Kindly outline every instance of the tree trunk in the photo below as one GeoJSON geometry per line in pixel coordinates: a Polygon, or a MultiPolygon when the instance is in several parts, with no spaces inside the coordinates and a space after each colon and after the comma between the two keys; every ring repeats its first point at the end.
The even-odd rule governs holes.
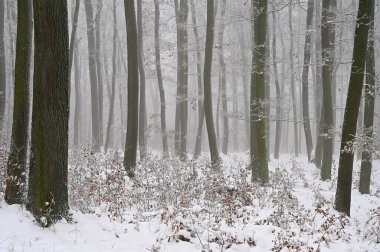
{"type": "Polygon", "coordinates": [[[76,35],[77,27],[79,12],[80,4],[80,0],[75,0],[75,6],[73,12],[73,17],[71,34],[70,38],[69,51],[70,49],[69,62],[69,71],[71,74],[72,65],[74,54],[76,39],[76,35]]]}
{"type": "Polygon", "coordinates": [[[297,129],[298,125],[297,114],[297,106],[295,90],[294,78],[294,64],[293,59],[294,55],[293,48],[293,35],[292,14],[292,1],[290,1],[289,8],[289,23],[290,43],[290,67],[291,71],[290,75],[291,95],[292,99],[293,117],[294,123],[293,121],[294,137],[295,156],[297,157],[299,152],[298,145],[298,133],[297,129]]]}
{"type": "Polygon", "coordinates": [[[99,99],[98,97],[99,105],[99,137],[100,145],[103,145],[103,73],[101,47],[101,31],[100,33],[101,27],[100,29],[101,21],[100,23],[102,6],[101,0],[97,0],[97,15],[95,18],[95,33],[96,55],[96,63],[97,77],[98,91],[99,99]]]}
{"type": "Polygon", "coordinates": [[[217,142],[213,120],[212,107],[211,82],[212,59],[214,34],[215,17],[214,14],[214,0],[207,0],[207,18],[206,41],[205,47],[204,68],[204,104],[206,124],[208,136],[211,159],[212,166],[218,167],[220,163],[220,159],[218,151],[217,142]]]}
{"type": "Polygon", "coordinates": [[[180,84],[181,80],[181,73],[180,69],[181,59],[182,54],[181,53],[181,49],[182,43],[181,45],[180,30],[180,26],[179,7],[178,0],[174,0],[175,15],[176,19],[176,23],[177,49],[177,89],[176,100],[175,121],[175,129],[174,150],[175,154],[179,155],[180,153],[180,145],[181,123],[181,117],[180,119],[181,113],[181,88],[180,84]]]}
{"type": "Polygon", "coordinates": [[[4,38],[5,12],[5,0],[0,1],[0,130],[2,130],[4,122],[5,109],[6,103],[6,68],[5,47],[4,38]]]}
{"type": "Polygon", "coordinates": [[[74,119],[74,132],[73,143],[74,147],[78,147],[79,141],[79,133],[80,129],[79,125],[81,108],[81,92],[80,83],[81,75],[80,70],[79,59],[78,50],[79,44],[77,41],[77,45],[75,47],[74,52],[75,50],[74,59],[74,68],[75,72],[74,74],[75,84],[74,82],[75,88],[75,98],[74,119]]]}
{"type": "Polygon", "coordinates": [[[145,77],[145,72],[143,63],[144,57],[143,37],[142,14],[142,1],[137,1],[137,25],[138,35],[137,39],[138,47],[138,65],[140,81],[140,93],[139,116],[139,141],[140,155],[140,159],[144,159],[146,156],[147,147],[146,130],[146,125],[147,121],[146,116],[146,103],[145,99],[146,95],[145,88],[146,90],[145,77]]]}
{"type": "Polygon", "coordinates": [[[279,158],[279,152],[281,141],[282,124],[281,120],[282,114],[281,105],[281,92],[278,75],[277,62],[277,47],[276,42],[277,44],[276,27],[277,22],[276,19],[276,12],[273,10],[275,9],[273,6],[272,17],[272,50],[273,66],[275,83],[276,95],[276,128],[275,139],[274,158],[277,159],[279,158]]]}
{"type": "Polygon", "coordinates": [[[311,155],[313,146],[312,141],[309,113],[308,85],[309,71],[310,58],[311,52],[311,44],[312,28],[312,24],[314,4],[313,0],[308,0],[307,17],[306,25],[307,29],[305,37],[304,56],[304,62],[302,76],[302,103],[303,107],[302,111],[303,115],[303,121],[307,151],[308,161],[311,162],[311,155]]]}
{"type": "Polygon", "coordinates": [[[116,4],[116,0],[113,0],[113,19],[114,17],[113,24],[114,29],[113,32],[113,44],[112,65],[112,70],[111,91],[110,108],[109,110],[107,126],[106,137],[104,149],[105,152],[107,152],[109,146],[111,135],[111,131],[113,127],[114,115],[114,110],[115,96],[116,90],[115,92],[116,80],[116,62],[117,44],[116,46],[117,40],[117,25],[116,4]]]}
{"type": "Polygon", "coordinates": [[[375,100],[375,78],[376,74],[375,69],[375,40],[374,33],[375,35],[374,20],[374,8],[375,10],[374,3],[376,1],[372,1],[370,16],[370,26],[366,56],[366,74],[365,97],[364,102],[365,106],[364,115],[364,134],[366,138],[368,138],[363,147],[362,157],[361,162],[361,168],[359,186],[359,191],[363,194],[369,194],[370,190],[370,181],[372,166],[371,146],[370,145],[374,136],[373,135],[374,108],[375,100]]]}
{"type": "Polygon", "coordinates": [[[124,0],[127,35],[128,64],[128,106],[127,131],[125,147],[124,161],[123,163],[124,167],[127,171],[129,177],[134,177],[134,169],[136,165],[137,144],[139,111],[138,107],[139,101],[138,97],[139,93],[138,49],[137,31],[134,1],[124,0]]]}
{"type": "Polygon", "coordinates": [[[331,136],[331,132],[333,125],[332,94],[331,79],[333,63],[333,59],[331,39],[331,29],[333,28],[331,22],[332,20],[331,3],[329,0],[322,0],[322,27],[321,31],[322,47],[322,59],[324,63],[322,67],[323,100],[323,106],[324,110],[323,114],[324,118],[323,129],[323,155],[321,169],[321,178],[323,181],[331,178],[332,153],[333,145],[333,141],[331,136]]]}
{"type": "Polygon", "coordinates": [[[32,4],[30,0],[18,0],[17,5],[18,8],[17,13],[17,30],[16,53],[15,77],[12,133],[10,151],[7,167],[7,175],[5,195],[5,201],[9,204],[21,204],[23,201],[24,188],[26,179],[25,175],[28,144],[29,120],[29,108],[30,104],[29,99],[30,69],[32,41],[32,4]]]}
{"type": "Polygon", "coordinates": [[[265,91],[265,71],[266,69],[265,64],[266,42],[267,4],[267,0],[252,0],[252,10],[256,15],[253,22],[254,46],[252,52],[252,64],[251,87],[251,118],[252,116],[251,125],[251,153],[254,153],[254,145],[257,145],[258,155],[256,158],[251,154],[252,177],[252,181],[259,181],[264,184],[268,182],[269,176],[265,130],[265,113],[264,102],[266,98],[265,91]],[[256,126],[257,142],[255,143],[252,138],[254,126],[253,121],[256,121],[256,126]],[[256,11],[260,9],[260,13],[256,11]]]}
{"type": "Polygon", "coordinates": [[[35,44],[34,65],[33,100],[30,165],[27,209],[32,212],[41,226],[48,226],[60,219],[69,217],[68,192],[68,132],[69,110],[69,91],[70,87],[69,72],[69,45],[67,1],[56,1],[34,0],[33,8],[34,12],[35,44]]]}
{"type": "Polygon", "coordinates": [[[197,24],[195,7],[194,0],[190,0],[190,4],[192,19],[193,32],[194,34],[196,44],[197,70],[198,92],[198,123],[197,132],[194,150],[194,159],[195,159],[199,156],[201,152],[202,140],[202,136],[204,120],[204,116],[203,95],[202,72],[202,61],[200,43],[198,32],[197,24]]]}
{"type": "Polygon", "coordinates": [[[156,0],[154,1],[155,7],[155,47],[156,67],[157,75],[159,92],[160,96],[161,118],[161,132],[163,152],[163,156],[164,158],[168,157],[169,153],[168,149],[168,145],[166,129],[166,105],[164,88],[161,68],[160,49],[160,35],[159,31],[160,21],[160,15],[159,2],[160,1],[156,0]]]}
{"type": "MultiPolygon", "coordinates": [[[[322,106],[322,97],[321,99],[322,93],[322,51],[321,32],[315,32],[315,50],[316,72],[316,84],[314,88],[314,98],[315,112],[314,110],[315,116],[315,124],[317,144],[318,144],[318,140],[322,142],[320,131],[320,125],[324,125],[322,124],[323,118],[321,114],[322,106]]],[[[315,22],[314,27],[315,31],[320,31],[321,27],[321,0],[314,0],[315,18],[315,22]]],[[[322,153],[322,148],[320,152],[322,153]]],[[[316,149],[317,152],[317,146],[316,149]]]]}
{"type": "Polygon", "coordinates": [[[220,26],[218,35],[218,39],[219,69],[219,79],[221,86],[221,98],[223,114],[223,123],[222,150],[223,154],[227,154],[229,137],[229,132],[228,111],[227,105],[226,82],[226,65],[224,59],[223,49],[224,37],[223,39],[224,33],[224,28],[225,26],[224,21],[226,9],[226,0],[222,0],[221,2],[220,26]]]}
{"type": "Polygon", "coordinates": [[[364,70],[369,28],[369,24],[374,21],[372,14],[375,12],[371,11],[374,5],[373,0],[360,0],[359,5],[355,30],[354,43],[351,71],[346,103],[342,132],[342,138],[341,142],[338,174],[337,189],[335,199],[335,209],[350,216],[351,192],[352,180],[353,158],[354,153],[349,146],[355,139],[357,120],[360,102],[361,91],[363,86],[364,70]]]}
{"type": "Polygon", "coordinates": [[[100,150],[100,128],[99,121],[100,123],[99,116],[99,102],[97,77],[96,58],[96,48],[94,28],[93,21],[94,23],[93,12],[93,8],[91,0],[85,0],[85,5],[87,28],[88,45],[89,65],[90,84],[91,90],[91,103],[92,125],[92,147],[94,151],[99,152],[100,150]]]}

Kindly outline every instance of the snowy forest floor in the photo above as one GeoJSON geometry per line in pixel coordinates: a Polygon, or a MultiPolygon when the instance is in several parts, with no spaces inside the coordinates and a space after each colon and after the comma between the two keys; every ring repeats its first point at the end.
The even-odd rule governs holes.
{"type": "Polygon", "coordinates": [[[207,165],[208,154],[195,161],[183,163],[176,159],[161,160],[153,154],[136,168],[136,177],[133,182],[127,177],[122,167],[122,159],[118,152],[107,155],[92,155],[90,149],[70,153],[69,186],[69,197],[74,223],[67,223],[64,219],[52,227],[44,229],[36,225],[31,214],[19,205],[8,206],[2,199],[0,203],[0,251],[137,251],[179,251],[183,252],[192,251],[334,251],[380,251],[380,160],[374,161],[370,195],[361,195],[358,191],[359,167],[360,162],[355,163],[352,195],[351,218],[341,215],[333,209],[337,174],[337,159],[334,160],[332,181],[322,182],[319,178],[319,170],[313,165],[308,163],[305,157],[295,158],[288,155],[282,155],[280,160],[272,159],[270,163],[270,183],[265,187],[250,182],[250,171],[247,170],[248,158],[247,154],[233,154],[223,157],[223,166],[220,172],[215,171],[207,165]]]}

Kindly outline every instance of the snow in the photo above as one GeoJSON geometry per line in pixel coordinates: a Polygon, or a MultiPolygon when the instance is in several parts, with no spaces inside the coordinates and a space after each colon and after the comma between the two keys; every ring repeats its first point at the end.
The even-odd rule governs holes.
{"type": "MultiPolygon", "coordinates": [[[[380,160],[374,161],[370,195],[361,195],[357,188],[359,162],[355,164],[350,218],[341,215],[333,209],[336,183],[337,159],[333,165],[333,180],[324,182],[319,180],[319,171],[313,164],[308,164],[305,157],[295,158],[284,154],[279,161],[273,159],[270,163],[271,176],[274,182],[289,181],[284,184],[274,183],[266,188],[258,186],[246,189],[252,196],[250,204],[240,206],[238,199],[244,191],[238,186],[244,186],[237,176],[246,169],[247,154],[233,154],[228,156],[223,156],[224,173],[226,187],[222,201],[218,201],[220,195],[214,195],[214,202],[206,195],[202,198],[190,199],[185,208],[174,203],[165,207],[160,207],[151,199],[147,200],[153,205],[151,211],[145,211],[134,205],[129,207],[122,215],[124,219],[110,217],[106,210],[109,205],[106,201],[88,213],[83,213],[77,209],[72,209],[74,223],[67,223],[64,219],[50,228],[41,228],[33,220],[31,214],[19,205],[8,206],[4,201],[0,201],[0,251],[115,251],[181,251],[185,252],[196,251],[228,251],[233,252],[270,251],[307,251],[308,247],[312,251],[380,251],[380,208],[377,216],[369,211],[380,207],[380,160]],[[222,203],[229,199],[230,208],[223,208],[222,203]]],[[[202,181],[202,176],[207,176],[207,170],[198,171],[198,180],[202,181]]],[[[195,165],[195,169],[205,165],[206,156],[195,165]]],[[[135,190],[132,182],[127,180],[126,190],[135,190]]],[[[174,169],[175,163],[166,169],[174,169]]],[[[107,172],[98,175],[106,177],[107,172]]],[[[174,187],[171,195],[176,192],[174,187]]],[[[166,193],[163,187],[162,194],[166,193]]]]}

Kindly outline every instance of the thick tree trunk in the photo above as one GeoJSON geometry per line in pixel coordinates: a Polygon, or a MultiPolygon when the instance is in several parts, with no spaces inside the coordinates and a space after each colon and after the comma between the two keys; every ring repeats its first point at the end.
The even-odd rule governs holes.
{"type": "Polygon", "coordinates": [[[212,110],[211,80],[212,60],[213,49],[214,31],[215,22],[214,9],[214,0],[207,0],[207,19],[206,40],[204,62],[204,104],[206,124],[208,136],[211,159],[212,166],[218,167],[220,163],[220,159],[218,151],[217,142],[214,125],[212,110]]]}
{"type": "Polygon", "coordinates": [[[107,127],[106,134],[106,138],[105,142],[104,151],[107,152],[109,145],[111,137],[111,130],[113,129],[114,115],[114,110],[116,87],[115,89],[116,83],[116,67],[117,39],[117,23],[116,4],[116,0],[113,0],[113,19],[114,17],[113,24],[114,29],[113,32],[113,44],[112,65],[112,71],[111,90],[110,107],[108,117],[107,127]]]}
{"type": "Polygon", "coordinates": [[[23,203],[24,189],[26,179],[25,175],[26,169],[26,165],[29,129],[29,105],[30,107],[29,97],[31,52],[32,44],[32,2],[29,0],[18,0],[17,6],[18,10],[17,25],[16,58],[14,97],[14,99],[12,133],[10,151],[7,168],[7,175],[5,195],[5,201],[9,204],[19,204],[23,203]]]}
{"type": "Polygon", "coordinates": [[[350,216],[351,194],[352,180],[353,158],[354,154],[349,146],[355,139],[357,120],[360,102],[361,91],[363,86],[364,70],[369,28],[369,24],[374,21],[372,14],[375,12],[371,11],[374,5],[373,0],[360,0],[359,5],[355,30],[354,44],[352,60],[351,72],[348,90],[344,118],[342,132],[342,138],[341,142],[338,174],[337,189],[335,199],[335,209],[350,216]]]}
{"type": "Polygon", "coordinates": [[[34,12],[35,44],[34,65],[33,100],[30,166],[29,177],[28,200],[27,207],[33,214],[41,226],[48,226],[60,218],[69,218],[68,191],[68,132],[69,110],[69,91],[70,87],[69,74],[69,45],[67,1],[56,1],[34,0],[33,8],[34,12]]]}
{"type": "Polygon", "coordinates": [[[265,71],[266,35],[267,11],[267,0],[252,0],[252,10],[256,15],[253,23],[254,45],[252,52],[252,64],[251,87],[251,153],[255,153],[254,150],[254,145],[257,145],[258,155],[256,158],[251,154],[252,181],[259,181],[264,184],[268,182],[269,178],[268,162],[267,155],[265,120],[265,115],[264,102],[266,98],[265,91],[265,71]],[[256,126],[257,142],[255,143],[252,138],[254,126],[253,121],[256,121],[256,126]],[[256,11],[260,9],[260,13],[256,11]]]}
{"type": "Polygon", "coordinates": [[[129,177],[134,177],[134,169],[136,165],[137,144],[139,111],[138,107],[139,101],[138,97],[139,93],[138,49],[137,31],[134,1],[124,0],[126,24],[127,30],[127,39],[128,61],[128,104],[127,131],[125,147],[124,161],[123,163],[124,167],[127,171],[129,177]]]}
{"type": "Polygon", "coordinates": [[[160,1],[156,0],[154,1],[155,7],[155,47],[156,67],[157,75],[159,92],[160,96],[161,120],[161,132],[163,152],[163,156],[164,158],[168,157],[169,153],[168,149],[168,145],[166,129],[166,104],[164,88],[161,68],[160,47],[160,35],[159,31],[160,21],[160,15],[159,2],[160,1]]]}
{"type": "Polygon", "coordinates": [[[5,11],[5,0],[0,1],[0,130],[2,130],[4,123],[5,108],[6,104],[5,102],[6,100],[6,68],[5,47],[4,39],[5,11]]]}
{"type": "Polygon", "coordinates": [[[293,35],[292,14],[292,0],[289,5],[289,23],[290,43],[290,72],[291,70],[290,77],[291,92],[292,102],[293,117],[294,141],[294,146],[295,156],[297,157],[299,152],[298,139],[298,133],[297,129],[298,125],[297,114],[297,106],[295,90],[294,77],[295,73],[294,72],[294,63],[293,56],[294,58],[293,45],[293,35]]]}
{"type": "Polygon", "coordinates": [[[307,29],[305,37],[304,56],[304,62],[302,76],[302,101],[303,109],[302,107],[303,119],[303,123],[304,127],[306,144],[308,160],[310,163],[311,159],[311,155],[313,146],[312,141],[310,121],[309,111],[308,86],[309,70],[311,50],[312,25],[314,5],[314,0],[308,0],[307,17],[306,25],[307,29]]]}
{"type": "Polygon", "coordinates": [[[333,28],[331,22],[332,20],[331,3],[329,0],[322,0],[322,27],[321,31],[322,47],[322,59],[324,63],[322,67],[323,98],[323,106],[324,110],[323,115],[324,119],[323,128],[323,155],[321,169],[321,179],[326,180],[331,178],[332,153],[333,149],[333,140],[331,135],[331,131],[333,126],[333,119],[332,96],[331,77],[332,73],[333,61],[333,56],[332,52],[333,48],[331,42],[331,29],[333,28]]]}
{"type": "Polygon", "coordinates": [[[374,3],[376,1],[372,1],[371,12],[370,28],[366,56],[366,74],[365,97],[364,102],[365,106],[364,115],[364,133],[366,138],[368,138],[363,147],[362,157],[361,162],[361,167],[359,187],[359,191],[363,194],[369,194],[370,190],[370,181],[372,166],[371,146],[369,146],[372,141],[373,137],[374,108],[375,100],[375,82],[376,78],[375,65],[375,41],[374,32],[375,34],[374,25],[374,8],[375,10],[374,3]]]}
{"type": "Polygon", "coordinates": [[[91,104],[92,126],[92,147],[94,151],[100,151],[100,147],[101,141],[100,143],[99,106],[99,102],[97,77],[96,58],[96,48],[94,27],[93,8],[91,0],[85,0],[85,5],[87,28],[88,47],[89,65],[90,84],[91,90],[91,104]]]}
{"type": "Polygon", "coordinates": [[[140,91],[139,114],[139,141],[140,155],[140,159],[144,159],[146,156],[147,147],[146,130],[146,125],[147,121],[146,116],[146,95],[145,72],[143,63],[144,57],[143,35],[142,14],[142,1],[137,1],[137,25],[138,35],[137,39],[138,47],[138,63],[140,86],[140,91]]]}
{"type": "MultiPolygon", "coordinates": [[[[276,18],[276,12],[272,11],[272,50],[273,66],[275,83],[276,95],[276,128],[275,139],[274,158],[277,159],[279,158],[279,153],[281,141],[282,126],[281,117],[282,119],[281,100],[281,92],[278,75],[277,62],[277,47],[276,42],[277,44],[276,27],[277,23],[276,18]]],[[[274,10],[274,6],[273,9],[274,10]]]]}

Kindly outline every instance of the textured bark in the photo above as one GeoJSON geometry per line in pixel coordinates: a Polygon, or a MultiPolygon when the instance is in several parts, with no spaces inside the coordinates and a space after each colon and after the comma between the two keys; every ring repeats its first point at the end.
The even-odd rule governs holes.
{"type": "Polygon", "coordinates": [[[297,158],[299,152],[298,139],[298,134],[297,127],[298,129],[297,110],[297,104],[296,99],[294,79],[295,79],[294,67],[294,63],[293,56],[294,58],[293,45],[293,35],[292,14],[292,0],[289,5],[289,18],[290,48],[289,52],[290,54],[290,72],[291,70],[290,77],[291,92],[292,102],[293,119],[294,139],[294,153],[297,158]]]}
{"type": "Polygon", "coordinates": [[[258,155],[256,158],[251,154],[252,177],[252,181],[259,181],[264,184],[268,182],[269,178],[268,162],[267,155],[265,119],[265,110],[263,101],[266,99],[265,90],[265,72],[266,34],[267,12],[267,0],[252,0],[252,10],[255,14],[255,18],[253,23],[254,45],[252,53],[252,65],[251,88],[251,115],[253,120],[251,120],[251,153],[254,153],[254,145],[257,145],[258,155]],[[253,125],[252,121],[256,121],[256,125],[257,143],[253,142],[252,137],[253,125]]]}
{"type": "Polygon", "coordinates": [[[5,109],[6,103],[5,104],[6,98],[6,61],[5,54],[4,33],[4,28],[5,22],[4,18],[5,10],[5,0],[0,1],[0,130],[2,130],[4,122],[5,109]]]}
{"type": "Polygon", "coordinates": [[[221,0],[220,13],[220,26],[218,36],[218,43],[219,65],[219,79],[221,90],[221,99],[222,107],[223,115],[222,113],[223,123],[222,149],[223,154],[227,154],[229,138],[229,126],[228,115],[226,87],[226,65],[224,59],[223,45],[224,41],[224,31],[225,25],[224,21],[226,10],[226,0],[221,0]]]}
{"type": "MultiPolygon", "coordinates": [[[[375,102],[375,82],[376,78],[375,65],[375,54],[374,21],[374,2],[376,1],[372,1],[370,20],[370,30],[367,48],[366,57],[366,74],[365,97],[364,102],[365,106],[364,115],[364,132],[365,136],[369,139],[373,139],[374,106],[375,102]]],[[[368,145],[372,142],[366,142],[363,147],[362,157],[361,162],[361,168],[359,186],[359,191],[363,194],[369,194],[370,190],[370,181],[372,166],[371,146],[368,145]]]]}
{"type": "Polygon", "coordinates": [[[29,128],[29,106],[30,70],[31,58],[32,36],[32,4],[30,0],[18,0],[17,5],[18,10],[17,23],[16,59],[15,72],[14,95],[13,117],[11,142],[10,151],[7,167],[7,175],[5,195],[5,201],[9,204],[19,204],[23,203],[23,196],[26,178],[25,178],[29,128]]]}
{"type": "Polygon", "coordinates": [[[147,149],[146,128],[146,121],[147,123],[146,114],[146,95],[145,91],[146,87],[145,80],[145,72],[143,63],[144,57],[143,37],[142,14],[142,1],[137,1],[137,28],[138,32],[137,36],[138,50],[138,64],[139,74],[140,86],[139,117],[139,138],[140,158],[143,159],[145,158],[147,149]]]}
{"type": "Polygon", "coordinates": [[[208,136],[211,160],[212,165],[216,167],[220,165],[220,159],[218,151],[217,142],[214,125],[212,110],[212,104],[211,81],[212,59],[212,55],[214,35],[215,18],[214,13],[214,0],[207,0],[207,22],[205,51],[204,62],[204,104],[206,124],[208,136]]]}
{"type": "Polygon", "coordinates": [[[156,64],[156,68],[160,98],[161,122],[161,132],[163,152],[163,156],[164,158],[168,156],[169,155],[168,146],[166,127],[166,104],[164,88],[161,68],[160,47],[160,35],[159,31],[160,19],[160,15],[159,2],[160,1],[156,0],[154,1],[155,7],[155,52],[156,64]]]}
{"type": "Polygon", "coordinates": [[[307,30],[305,36],[304,56],[304,60],[302,76],[302,101],[303,109],[302,107],[303,119],[303,123],[304,127],[306,144],[308,160],[310,163],[311,159],[311,155],[313,146],[312,141],[310,121],[309,110],[308,88],[309,68],[311,52],[312,23],[314,6],[314,0],[308,0],[306,28],[307,30]]]}
{"type": "Polygon", "coordinates": [[[33,7],[34,14],[35,42],[33,94],[33,100],[31,146],[28,197],[27,207],[36,218],[40,225],[47,227],[59,219],[69,217],[68,192],[68,132],[69,110],[69,90],[70,86],[69,75],[69,45],[67,1],[56,1],[34,0],[33,7]]]}
{"type": "Polygon", "coordinates": [[[331,172],[333,144],[333,140],[330,134],[333,126],[333,119],[332,96],[331,77],[332,73],[333,61],[333,56],[332,52],[333,48],[331,42],[331,29],[333,28],[331,23],[332,19],[331,4],[330,0],[322,0],[322,27],[321,31],[322,47],[322,59],[324,63],[322,67],[323,100],[323,106],[324,110],[323,113],[324,120],[323,127],[323,150],[321,170],[321,179],[326,180],[331,178],[331,172]]]}
{"type": "Polygon", "coordinates": [[[85,0],[86,21],[87,25],[88,50],[89,64],[90,85],[91,89],[91,104],[92,126],[92,147],[94,151],[100,151],[100,135],[99,114],[99,102],[97,77],[96,58],[96,49],[94,28],[93,21],[94,23],[93,13],[93,9],[92,5],[91,0],[85,0]]]}
{"type": "Polygon", "coordinates": [[[204,120],[204,116],[203,95],[202,70],[202,62],[200,42],[197,25],[196,14],[194,0],[190,0],[190,5],[192,20],[193,31],[196,45],[197,69],[198,94],[198,123],[197,132],[194,150],[194,160],[200,155],[202,147],[202,136],[204,120]]]}
{"type": "Polygon", "coordinates": [[[116,87],[115,89],[116,83],[116,64],[117,42],[117,23],[116,4],[116,0],[113,0],[113,29],[114,27],[113,34],[113,44],[112,65],[112,70],[111,91],[110,106],[109,110],[107,126],[106,133],[106,138],[105,142],[104,151],[107,152],[109,146],[111,135],[111,131],[113,127],[114,117],[114,110],[116,87]]]}
{"type": "Polygon", "coordinates": [[[279,153],[281,142],[282,124],[281,119],[282,115],[281,102],[281,91],[279,81],[277,65],[277,47],[276,42],[277,44],[276,27],[277,22],[276,19],[276,12],[272,10],[272,50],[273,66],[275,83],[276,95],[276,126],[275,132],[276,130],[275,137],[274,158],[277,159],[279,158],[279,153]]]}
{"type": "Polygon", "coordinates": [[[134,169],[136,165],[136,161],[138,133],[138,126],[139,112],[138,108],[139,98],[139,82],[138,55],[137,32],[134,1],[124,0],[127,35],[128,64],[128,98],[127,131],[125,147],[124,160],[123,164],[125,169],[126,169],[129,177],[134,177],[134,169]]]}
{"type": "Polygon", "coordinates": [[[360,102],[361,91],[363,86],[364,71],[369,27],[371,20],[373,20],[371,8],[374,0],[360,0],[359,5],[355,30],[354,44],[352,60],[351,72],[348,90],[342,130],[342,135],[338,173],[337,189],[335,197],[335,209],[350,216],[351,194],[352,180],[353,158],[354,154],[351,150],[347,150],[348,145],[355,139],[357,120],[360,102]]]}
{"type": "MultiPolygon", "coordinates": [[[[316,71],[316,84],[314,87],[314,103],[315,111],[314,109],[315,117],[315,130],[317,142],[322,140],[320,135],[320,125],[322,124],[321,119],[323,122],[323,117],[321,117],[322,101],[322,51],[321,32],[315,32],[315,59],[316,63],[315,67],[316,71]]],[[[315,31],[320,31],[321,23],[321,0],[314,0],[315,18],[314,27],[315,31]]],[[[316,150],[317,152],[317,145],[316,150]]],[[[322,148],[321,151],[322,153],[322,148]]]]}

